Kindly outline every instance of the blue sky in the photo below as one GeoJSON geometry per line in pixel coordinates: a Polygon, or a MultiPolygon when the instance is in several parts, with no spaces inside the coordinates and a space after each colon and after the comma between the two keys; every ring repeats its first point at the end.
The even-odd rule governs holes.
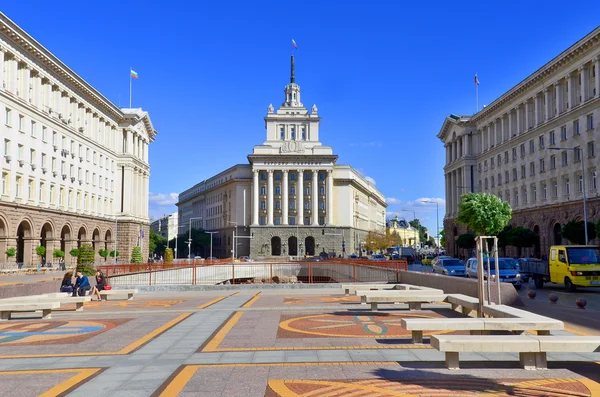
{"type": "Polygon", "coordinates": [[[600,2],[587,2],[583,11],[555,1],[372,2],[307,1],[269,3],[253,1],[198,1],[142,2],[61,0],[57,2],[33,1],[4,2],[1,10],[118,106],[128,107],[130,66],[139,73],[139,80],[134,81],[133,106],[147,109],[159,134],[150,149],[151,177],[151,215],[156,216],[175,210],[176,194],[201,180],[238,163],[244,163],[253,146],[265,141],[264,118],[268,104],[279,106],[283,100],[283,89],[288,80],[292,37],[297,41],[296,76],[305,106],[317,104],[321,118],[321,140],[339,155],[339,163],[350,164],[374,181],[389,201],[388,211],[412,219],[413,209],[431,231],[436,230],[436,205],[419,203],[420,198],[435,198],[440,202],[440,226],[444,215],[444,148],[436,137],[445,117],[451,113],[470,114],[475,110],[474,73],[479,72],[479,105],[488,104],[597,26],[600,2]]]}

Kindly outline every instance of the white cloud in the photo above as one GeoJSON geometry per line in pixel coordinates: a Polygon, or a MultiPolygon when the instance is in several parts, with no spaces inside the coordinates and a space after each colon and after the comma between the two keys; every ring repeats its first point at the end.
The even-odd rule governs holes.
{"type": "Polygon", "coordinates": [[[178,193],[169,193],[165,194],[163,193],[159,193],[155,194],[150,192],[149,195],[149,204],[157,206],[168,206],[175,205],[178,201],[178,193]]]}
{"type": "Polygon", "coordinates": [[[443,198],[429,198],[426,197],[422,198],[418,198],[413,202],[417,205],[422,205],[426,206],[428,205],[432,205],[435,203],[439,203],[437,204],[441,206],[445,205],[445,199],[443,198]]]}
{"type": "Polygon", "coordinates": [[[376,185],[376,182],[372,177],[368,176],[365,175],[364,178],[370,183],[374,185],[376,185]]]}
{"type": "Polygon", "coordinates": [[[403,202],[399,199],[392,197],[387,197],[385,200],[387,204],[395,205],[400,204],[403,202]]]}
{"type": "Polygon", "coordinates": [[[350,143],[350,146],[353,147],[376,147],[378,148],[383,146],[383,145],[381,142],[373,141],[370,142],[354,143],[350,143]]]}

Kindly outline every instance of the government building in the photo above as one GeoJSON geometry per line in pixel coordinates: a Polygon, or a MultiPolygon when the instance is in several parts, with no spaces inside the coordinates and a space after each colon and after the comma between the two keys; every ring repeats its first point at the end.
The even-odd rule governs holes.
{"type": "MultiPolygon", "coordinates": [[[[513,207],[512,225],[526,227],[539,235],[539,243],[525,254],[540,257],[547,254],[550,245],[564,243],[560,233],[562,225],[571,220],[583,221],[584,217],[583,206],[584,192],[587,199],[587,216],[589,222],[596,222],[600,217],[600,198],[598,188],[598,171],[599,159],[596,155],[599,140],[596,136],[600,129],[600,28],[597,28],[490,104],[471,116],[450,115],[444,122],[438,137],[443,143],[446,150],[445,178],[446,196],[446,213],[444,225],[449,255],[460,254],[454,240],[467,230],[456,222],[457,210],[462,192],[484,192],[496,195],[513,207]]],[[[517,254],[508,250],[509,255],[517,254]]]]}
{"type": "Polygon", "coordinates": [[[97,262],[103,259],[97,254],[100,249],[114,250],[116,240],[120,261],[129,261],[132,246],[141,245],[146,257],[148,249],[142,236],[149,236],[148,198],[149,184],[148,145],[153,141],[156,134],[147,112],[137,109],[121,109],[117,107],[6,16],[0,12],[0,172],[0,263],[15,261],[26,265],[41,263],[34,249],[41,245],[46,247],[45,261],[52,262],[55,249],[64,250],[66,263],[74,263],[68,252],[84,243],[93,244],[97,262]],[[8,258],[4,253],[10,248],[16,248],[16,256],[8,258]]]}
{"type": "Polygon", "coordinates": [[[220,257],[236,256],[271,257],[318,255],[323,252],[338,255],[358,254],[369,230],[385,234],[385,198],[377,188],[350,166],[337,164],[337,157],[332,148],[321,143],[319,126],[320,118],[316,104],[309,110],[302,104],[300,86],[295,82],[294,59],[292,55],[290,83],[284,88],[284,101],[277,110],[269,104],[265,120],[266,140],[248,155],[248,164],[238,164],[197,184],[179,195],[178,206],[180,233],[186,231],[185,226],[217,232],[213,236],[213,256],[220,257]]]}

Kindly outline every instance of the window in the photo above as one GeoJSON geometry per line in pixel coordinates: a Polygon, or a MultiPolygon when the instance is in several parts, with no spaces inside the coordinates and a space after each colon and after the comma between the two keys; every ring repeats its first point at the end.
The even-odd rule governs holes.
{"type": "Polygon", "coordinates": [[[325,179],[325,173],[321,173],[317,174],[319,175],[319,180],[324,181],[325,179]]]}
{"type": "Polygon", "coordinates": [[[524,157],[526,152],[525,145],[524,143],[520,145],[520,151],[521,157],[524,157]]]}
{"type": "Polygon", "coordinates": [[[591,141],[587,143],[587,152],[588,152],[587,156],[588,158],[592,158],[595,157],[595,146],[594,141],[591,141]]]}
{"type": "Polygon", "coordinates": [[[561,154],[561,162],[562,166],[567,166],[568,164],[568,155],[567,151],[562,151],[561,154]]]}
{"type": "Polygon", "coordinates": [[[570,179],[567,177],[564,178],[565,188],[565,194],[570,194],[570,179]]]}
{"type": "Polygon", "coordinates": [[[259,224],[262,225],[266,225],[266,217],[264,216],[260,216],[259,220],[259,224]]]}
{"type": "Polygon", "coordinates": [[[296,193],[296,191],[295,186],[291,186],[290,189],[290,194],[295,195],[296,193]]]}
{"type": "Polygon", "coordinates": [[[530,164],[530,176],[534,176],[535,174],[535,164],[536,163],[532,162],[530,164]]]}
{"type": "Polygon", "coordinates": [[[319,225],[325,225],[325,218],[324,216],[320,216],[319,219],[319,225]]]}
{"type": "Polygon", "coordinates": [[[310,221],[310,217],[309,216],[305,216],[304,219],[304,225],[310,225],[311,223],[310,221]]]}
{"type": "Polygon", "coordinates": [[[588,116],[587,114],[587,130],[593,130],[594,127],[593,114],[589,114],[588,116]]]}
{"type": "Polygon", "coordinates": [[[304,203],[304,209],[309,210],[311,209],[310,201],[308,201],[304,203]]]}
{"type": "Polygon", "coordinates": [[[537,200],[537,189],[535,184],[532,184],[531,186],[532,198],[532,202],[538,201],[537,200]]]}
{"type": "Polygon", "coordinates": [[[597,191],[597,175],[596,171],[592,171],[591,176],[591,189],[595,191],[596,189],[597,191]]]}
{"type": "Polygon", "coordinates": [[[34,149],[30,149],[30,158],[29,162],[31,165],[35,165],[36,153],[34,149]]]}
{"type": "Polygon", "coordinates": [[[516,181],[517,179],[517,169],[515,168],[513,168],[513,179],[511,180],[516,181]]]}
{"type": "Polygon", "coordinates": [[[516,147],[514,148],[512,148],[512,160],[515,161],[517,160],[517,151],[516,147]]]}
{"type": "Polygon", "coordinates": [[[16,179],[16,186],[15,184],[16,190],[16,197],[19,198],[21,197],[22,193],[22,178],[19,176],[17,176],[16,179]]]}
{"type": "Polygon", "coordinates": [[[583,192],[583,178],[581,174],[578,174],[578,192],[581,193],[583,192]]]}
{"type": "Polygon", "coordinates": [[[36,138],[37,137],[36,130],[36,123],[35,121],[31,121],[31,130],[30,132],[32,137],[36,138]]]}
{"type": "Polygon", "coordinates": [[[497,163],[499,167],[502,163],[502,158],[500,154],[498,154],[497,157],[497,163]]]}
{"type": "Polygon", "coordinates": [[[509,175],[509,171],[505,171],[505,179],[504,177],[505,183],[509,183],[510,180],[509,175]]]}
{"type": "Polygon", "coordinates": [[[575,120],[573,123],[573,136],[575,136],[580,135],[579,124],[579,120],[575,120]]]}
{"type": "Polygon", "coordinates": [[[9,176],[8,172],[2,172],[2,181],[1,194],[4,195],[8,195],[9,193],[9,189],[8,191],[9,185],[9,176]]]}
{"type": "Polygon", "coordinates": [[[524,179],[526,176],[526,169],[525,165],[522,165],[521,168],[521,179],[524,179]]]}
{"type": "Polygon", "coordinates": [[[294,173],[289,173],[289,179],[293,181],[296,180],[296,174],[294,173]]]}
{"type": "Polygon", "coordinates": [[[542,134],[540,137],[539,135],[539,149],[543,149],[545,146],[545,138],[542,134]]]}
{"type": "Polygon", "coordinates": [[[43,203],[44,201],[45,203],[45,184],[42,182],[40,182],[39,186],[39,190],[38,201],[43,203]]]}
{"type": "Polygon", "coordinates": [[[296,206],[295,203],[295,201],[289,201],[289,209],[290,209],[294,210],[296,206]]]}
{"type": "Polygon", "coordinates": [[[18,124],[18,129],[20,132],[24,132],[23,127],[24,129],[24,117],[23,115],[19,115],[18,124]]]}
{"type": "Polygon", "coordinates": [[[291,127],[290,129],[291,133],[291,140],[296,140],[295,127],[291,127]]]}
{"type": "Polygon", "coordinates": [[[43,142],[47,142],[47,127],[43,126],[42,127],[42,133],[41,138],[43,142]]]}
{"type": "Polygon", "coordinates": [[[574,148],[574,162],[580,162],[581,160],[581,153],[582,151],[580,147],[578,146],[574,148]]]}
{"type": "Polygon", "coordinates": [[[523,204],[526,204],[528,200],[527,194],[527,190],[526,187],[522,187],[522,192],[523,204]]]}
{"type": "Polygon", "coordinates": [[[55,172],[57,171],[56,166],[57,162],[55,157],[52,157],[52,171],[55,172]]]}
{"type": "Polygon", "coordinates": [[[562,126],[561,129],[561,141],[563,141],[567,140],[567,130],[566,126],[562,126]]]}
{"type": "Polygon", "coordinates": [[[324,201],[320,201],[319,204],[319,208],[320,210],[324,210],[325,209],[325,205],[324,201]]]}
{"type": "Polygon", "coordinates": [[[544,173],[545,171],[545,158],[544,160],[543,158],[539,160],[539,165],[540,173],[544,173]]]}
{"type": "Polygon", "coordinates": [[[551,162],[550,169],[552,170],[556,169],[556,157],[555,155],[551,155],[550,158],[550,164],[551,162]]]}
{"type": "Polygon", "coordinates": [[[320,186],[322,187],[319,187],[319,194],[321,195],[325,195],[325,190],[324,186],[320,186]]]}
{"type": "Polygon", "coordinates": [[[20,144],[18,145],[17,160],[24,160],[23,155],[23,145],[20,144]]]}
{"type": "Polygon", "coordinates": [[[281,193],[281,188],[280,186],[276,186],[275,189],[275,193],[276,195],[280,195],[281,193]]]}
{"type": "Polygon", "coordinates": [[[274,224],[276,225],[280,225],[281,223],[281,217],[279,216],[275,216],[274,219],[274,224]]]}
{"type": "Polygon", "coordinates": [[[279,201],[275,201],[275,208],[276,210],[280,210],[281,208],[281,202],[279,201]]]}
{"type": "Polygon", "coordinates": [[[547,198],[547,187],[546,183],[542,183],[541,186],[542,188],[543,200],[546,200],[547,198]]]}
{"type": "Polygon", "coordinates": [[[285,138],[285,131],[284,127],[280,127],[280,140],[284,140],[285,138]]]}
{"type": "Polygon", "coordinates": [[[535,145],[533,140],[530,140],[529,143],[529,153],[534,153],[535,151],[535,145]]]}
{"type": "Polygon", "coordinates": [[[4,156],[6,156],[10,155],[10,140],[8,139],[4,139],[4,156]]]}
{"type": "Polygon", "coordinates": [[[296,218],[293,216],[289,216],[288,219],[288,224],[290,225],[294,225],[296,224],[295,221],[296,218]]]}
{"type": "Polygon", "coordinates": [[[507,164],[508,164],[509,158],[509,156],[508,151],[505,151],[504,154],[504,163],[507,164]]]}
{"type": "Polygon", "coordinates": [[[519,195],[518,190],[516,187],[513,192],[514,196],[514,205],[517,206],[519,202],[519,195]]]}
{"type": "Polygon", "coordinates": [[[11,118],[12,120],[11,113],[11,109],[6,108],[5,111],[5,124],[10,127],[11,125],[11,118]]]}
{"type": "Polygon", "coordinates": [[[44,153],[42,153],[41,158],[41,167],[45,168],[47,164],[46,159],[46,154],[44,153]]]}
{"type": "Polygon", "coordinates": [[[260,179],[262,180],[266,180],[267,178],[266,173],[260,173],[260,179]]]}
{"type": "Polygon", "coordinates": [[[301,131],[302,135],[301,137],[304,142],[306,139],[306,128],[304,127],[303,126],[301,131]]]}
{"type": "Polygon", "coordinates": [[[58,132],[53,131],[52,140],[52,144],[55,145],[57,144],[57,138],[58,140],[57,133],[58,132]]]}
{"type": "Polygon", "coordinates": [[[275,180],[281,180],[281,173],[275,173],[275,180]]]}
{"type": "Polygon", "coordinates": [[[310,180],[311,176],[309,173],[305,173],[304,175],[304,179],[306,180],[310,180]]]}
{"type": "Polygon", "coordinates": [[[501,185],[502,183],[502,175],[499,173],[497,176],[498,185],[501,185]]]}
{"type": "Polygon", "coordinates": [[[261,209],[264,209],[262,210],[266,209],[266,201],[261,201],[260,205],[261,209]]]}
{"type": "Polygon", "coordinates": [[[494,188],[495,186],[495,177],[493,176],[492,175],[490,180],[491,186],[491,188],[494,188]]]}
{"type": "Polygon", "coordinates": [[[554,145],[555,143],[555,135],[554,131],[550,131],[549,134],[549,139],[550,145],[554,145]]]}
{"type": "Polygon", "coordinates": [[[556,180],[554,180],[553,183],[553,198],[559,197],[558,196],[558,184],[556,180]]]}

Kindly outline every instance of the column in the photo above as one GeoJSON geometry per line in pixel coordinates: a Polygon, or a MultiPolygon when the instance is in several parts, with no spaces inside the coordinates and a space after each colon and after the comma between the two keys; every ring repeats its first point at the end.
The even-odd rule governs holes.
{"type": "Polygon", "coordinates": [[[587,71],[584,65],[579,68],[579,72],[581,76],[581,103],[584,103],[590,97],[589,92],[589,76],[588,69],[587,71]]]}
{"type": "Polygon", "coordinates": [[[4,66],[5,59],[5,55],[6,51],[4,48],[0,48],[0,87],[4,87],[3,86],[5,75],[5,70],[4,72],[5,64],[4,66]]]}
{"type": "Polygon", "coordinates": [[[312,173],[312,226],[318,226],[319,224],[318,219],[319,221],[319,201],[318,178],[318,170],[313,170],[312,173]]]}
{"type": "Polygon", "coordinates": [[[253,190],[252,213],[252,226],[256,226],[259,225],[259,171],[254,169],[253,174],[253,190]]]}
{"type": "Polygon", "coordinates": [[[540,104],[541,99],[539,95],[535,94],[537,95],[534,98],[534,111],[535,115],[534,116],[535,122],[535,126],[536,126],[540,125],[542,121],[541,114],[541,102],[540,104]]]}
{"type": "Polygon", "coordinates": [[[267,198],[267,225],[273,225],[273,209],[274,205],[273,192],[273,170],[268,170],[268,175],[267,198]]]}
{"type": "Polygon", "coordinates": [[[550,103],[550,90],[549,88],[545,88],[543,92],[544,92],[545,108],[545,114],[543,118],[543,120],[547,120],[551,117],[550,114],[550,108],[551,110],[550,103]]]}
{"type": "Polygon", "coordinates": [[[513,110],[515,109],[511,109],[508,113],[508,127],[509,139],[511,139],[514,134],[515,136],[514,123],[514,119],[513,110]]]}
{"type": "Polygon", "coordinates": [[[288,170],[284,170],[283,172],[282,191],[282,225],[288,225],[288,215],[289,203],[288,194],[289,190],[288,185],[288,170]]]}
{"type": "Polygon", "coordinates": [[[304,195],[303,189],[304,171],[302,170],[298,170],[297,187],[296,196],[297,194],[297,207],[296,211],[297,215],[297,225],[304,225],[304,195]]]}
{"type": "Polygon", "coordinates": [[[327,209],[327,224],[331,226],[335,225],[334,224],[333,217],[334,212],[333,205],[333,185],[334,187],[333,178],[333,170],[327,170],[327,189],[326,193],[327,209]]]}
{"type": "Polygon", "coordinates": [[[449,215],[450,215],[451,211],[450,212],[451,204],[451,198],[449,194],[450,188],[449,189],[450,184],[450,180],[449,173],[445,173],[445,187],[446,195],[445,197],[447,198],[446,203],[446,209],[445,213],[449,215]]]}
{"type": "Polygon", "coordinates": [[[530,113],[531,109],[531,105],[529,99],[528,99],[525,104],[525,125],[524,132],[526,132],[529,130],[531,123],[532,122],[530,113]]]}
{"type": "Polygon", "coordinates": [[[577,102],[574,88],[573,79],[573,73],[568,73],[565,77],[565,79],[567,83],[566,88],[567,86],[567,101],[565,110],[569,110],[576,105],[577,102]]]}
{"type": "Polygon", "coordinates": [[[560,114],[562,108],[561,103],[561,98],[560,94],[561,88],[561,82],[559,81],[555,83],[555,113],[556,115],[560,114]]]}
{"type": "Polygon", "coordinates": [[[521,128],[522,118],[520,108],[520,104],[516,109],[516,135],[518,135],[522,133],[521,128]]]}
{"type": "Polygon", "coordinates": [[[597,56],[594,61],[595,69],[595,96],[598,97],[600,96],[600,56],[597,56]]]}

